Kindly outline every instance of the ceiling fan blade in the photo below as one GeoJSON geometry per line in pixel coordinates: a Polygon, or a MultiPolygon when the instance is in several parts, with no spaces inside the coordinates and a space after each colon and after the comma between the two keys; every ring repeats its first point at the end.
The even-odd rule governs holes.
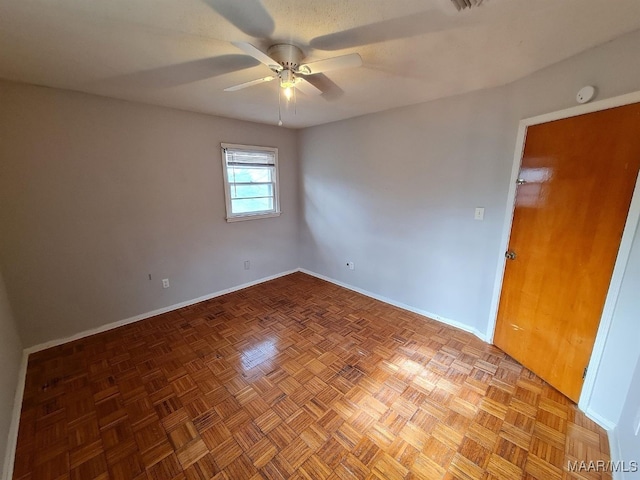
{"type": "Polygon", "coordinates": [[[360,67],[362,64],[362,60],[359,54],[355,53],[335,57],[321,60],[301,65],[296,72],[305,75],[311,75],[319,73],[323,73],[339,69],[360,67]]]}
{"type": "Polygon", "coordinates": [[[392,40],[407,38],[428,33],[464,26],[477,21],[475,12],[472,16],[464,14],[454,16],[445,14],[437,10],[432,9],[426,11],[361,26],[338,32],[317,37],[311,40],[309,44],[312,48],[322,50],[331,51],[377,43],[392,40]]]}
{"type": "Polygon", "coordinates": [[[321,91],[322,91],[322,98],[328,101],[332,101],[337,99],[344,95],[344,91],[328,77],[321,73],[319,74],[311,75],[305,78],[306,81],[321,91]]]}
{"type": "Polygon", "coordinates": [[[247,82],[239,84],[229,87],[225,88],[224,91],[235,91],[256,85],[262,83],[268,82],[274,80],[277,76],[269,76],[247,82]]]}
{"type": "Polygon", "coordinates": [[[410,38],[416,36],[472,26],[487,25],[497,22],[504,22],[521,15],[521,7],[524,2],[505,0],[480,1],[476,0],[438,0],[435,8],[430,8],[424,11],[381,21],[314,38],[308,43],[313,49],[332,51],[395,40],[410,38]],[[465,4],[471,8],[458,10],[457,6],[465,4]]]}
{"type": "Polygon", "coordinates": [[[273,32],[275,28],[275,24],[272,18],[259,0],[204,0],[210,7],[244,33],[255,38],[262,38],[269,37],[273,32]]]}
{"type": "Polygon", "coordinates": [[[307,95],[314,96],[320,95],[324,92],[318,88],[302,78],[298,78],[295,87],[302,92],[307,95]]]}
{"type": "Polygon", "coordinates": [[[249,43],[245,42],[232,42],[233,45],[239,48],[249,55],[253,57],[270,68],[275,71],[279,71],[283,68],[278,62],[256,47],[249,43]]]}
{"type": "Polygon", "coordinates": [[[187,61],[182,63],[169,65],[106,78],[93,83],[111,88],[134,89],[160,89],[177,87],[194,82],[205,80],[256,66],[260,64],[256,59],[240,54],[233,54],[187,61]]]}

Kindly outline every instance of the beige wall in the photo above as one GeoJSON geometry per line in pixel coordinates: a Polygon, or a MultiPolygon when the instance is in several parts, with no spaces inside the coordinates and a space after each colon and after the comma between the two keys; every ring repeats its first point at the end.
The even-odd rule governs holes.
{"type": "Polygon", "coordinates": [[[2,472],[2,478],[5,478],[7,468],[5,454],[8,442],[8,436],[12,418],[16,388],[18,381],[18,375],[22,354],[22,345],[20,341],[10,305],[7,297],[3,279],[0,273],[0,472],[2,472]]]}
{"type": "Polygon", "coordinates": [[[296,268],[297,261],[297,148],[295,131],[269,126],[132,103],[59,90],[1,82],[0,87],[0,156],[2,163],[0,185],[0,261],[23,343],[28,346],[59,338],[296,268]],[[220,142],[274,146],[279,148],[281,217],[226,223],[220,151],[220,142]],[[160,279],[169,277],[172,287],[163,291],[160,279]],[[250,271],[243,270],[244,259],[252,262],[250,271]]]}

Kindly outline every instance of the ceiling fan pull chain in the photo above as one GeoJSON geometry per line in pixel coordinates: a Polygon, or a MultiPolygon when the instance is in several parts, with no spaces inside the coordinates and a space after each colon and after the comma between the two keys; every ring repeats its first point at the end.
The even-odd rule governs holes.
{"type": "Polygon", "coordinates": [[[281,95],[280,88],[278,88],[278,115],[279,119],[278,122],[278,126],[282,126],[283,124],[281,117],[281,95]]]}

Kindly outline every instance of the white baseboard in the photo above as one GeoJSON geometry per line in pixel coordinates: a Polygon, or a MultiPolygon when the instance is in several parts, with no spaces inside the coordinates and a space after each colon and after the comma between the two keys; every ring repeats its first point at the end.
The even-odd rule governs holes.
{"type": "Polygon", "coordinates": [[[182,302],[141,314],[122,320],[103,325],[99,327],[81,332],[65,338],[56,339],[26,348],[25,353],[30,354],[50,348],[83,338],[104,332],[148,318],[172,311],[233,292],[275,279],[299,271],[299,269],[293,269],[236,286],[225,289],[193,299],[182,302]]]}
{"type": "Polygon", "coordinates": [[[28,358],[28,353],[23,351],[17,382],[10,426],[7,439],[7,444],[1,480],[12,480],[13,474],[19,427],[26,377],[28,358]]]}
{"type": "Polygon", "coordinates": [[[476,329],[460,322],[429,312],[398,302],[387,297],[370,292],[323,275],[300,267],[299,271],[342,287],[391,305],[420,315],[470,333],[474,335],[483,341],[488,343],[485,335],[476,329]]]}
{"type": "Polygon", "coordinates": [[[587,417],[609,432],[613,431],[616,425],[614,423],[595,412],[591,408],[587,408],[583,411],[587,417]]]}

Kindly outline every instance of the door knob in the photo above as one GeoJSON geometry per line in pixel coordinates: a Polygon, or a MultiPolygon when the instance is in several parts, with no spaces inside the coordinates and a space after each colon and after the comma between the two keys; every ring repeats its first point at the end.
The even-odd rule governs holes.
{"type": "Polygon", "coordinates": [[[513,260],[516,259],[516,254],[514,251],[510,250],[505,253],[505,258],[509,260],[513,260]]]}

